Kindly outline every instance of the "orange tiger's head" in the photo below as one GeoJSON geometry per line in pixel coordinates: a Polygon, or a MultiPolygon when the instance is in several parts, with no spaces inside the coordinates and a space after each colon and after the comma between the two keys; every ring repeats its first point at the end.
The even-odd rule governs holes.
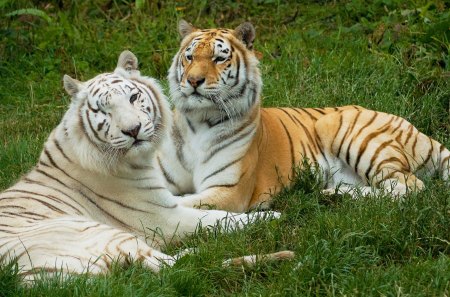
{"type": "Polygon", "coordinates": [[[172,98],[177,109],[183,112],[203,112],[203,116],[220,116],[235,117],[246,113],[250,107],[259,102],[259,96],[262,84],[257,59],[252,49],[255,36],[255,31],[253,25],[247,22],[242,24],[235,29],[210,29],[202,30],[196,28],[182,19],[179,24],[179,32],[182,38],[181,46],[173,61],[172,65],[169,71],[169,79],[172,98]]]}

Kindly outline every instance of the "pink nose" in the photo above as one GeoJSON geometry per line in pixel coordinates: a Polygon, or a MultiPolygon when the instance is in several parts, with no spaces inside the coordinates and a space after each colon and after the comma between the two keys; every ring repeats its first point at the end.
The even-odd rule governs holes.
{"type": "Polygon", "coordinates": [[[201,84],[205,82],[205,78],[203,77],[195,77],[189,76],[187,79],[191,86],[195,88],[196,88],[201,85],[201,84]]]}
{"type": "Polygon", "coordinates": [[[136,139],[139,133],[140,127],[141,129],[141,125],[139,122],[139,124],[132,128],[127,130],[122,130],[122,133],[126,135],[127,135],[136,139]]]}

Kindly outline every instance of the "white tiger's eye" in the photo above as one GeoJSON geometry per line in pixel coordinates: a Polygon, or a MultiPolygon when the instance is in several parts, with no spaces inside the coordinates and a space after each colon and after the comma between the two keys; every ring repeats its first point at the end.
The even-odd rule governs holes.
{"type": "Polygon", "coordinates": [[[138,94],[137,93],[132,95],[131,95],[130,99],[130,103],[133,104],[138,98],[138,94]]]}

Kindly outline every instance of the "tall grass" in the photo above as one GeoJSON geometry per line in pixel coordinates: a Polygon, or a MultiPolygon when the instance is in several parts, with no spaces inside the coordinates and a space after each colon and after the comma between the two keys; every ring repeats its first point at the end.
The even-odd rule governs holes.
{"type": "MultiPolygon", "coordinates": [[[[62,76],[66,73],[83,80],[114,68],[119,53],[126,48],[132,50],[139,59],[142,72],[165,82],[167,70],[178,46],[177,21],[182,17],[200,27],[233,27],[246,20],[254,24],[257,31],[255,48],[263,54],[261,65],[264,83],[263,100],[265,106],[316,107],[355,104],[403,116],[424,132],[450,147],[449,131],[450,67],[449,49],[450,5],[448,1],[411,1],[375,0],[290,2],[286,1],[119,1],[115,0],[75,1],[71,0],[49,1],[0,1],[0,189],[5,189],[35,164],[46,137],[61,119],[69,100],[62,87],[62,76]]],[[[425,192],[411,195],[402,204],[383,197],[352,200],[347,197],[323,197],[310,172],[302,172],[293,187],[276,196],[274,208],[284,213],[280,221],[260,223],[233,234],[200,232],[178,246],[169,246],[165,252],[173,253],[180,248],[199,247],[196,252],[156,275],[138,264],[127,268],[117,267],[105,276],[74,276],[64,282],[57,278],[46,278],[32,286],[23,286],[18,275],[18,268],[13,263],[0,265],[0,296],[214,296],[218,295],[283,296],[334,295],[363,296],[373,295],[404,296],[448,296],[450,289],[450,188],[439,180],[428,178],[425,192]],[[293,262],[261,264],[251,269],[222,268],[220,264],[224,258],[252,253],[272,252],[281,249],[293,249],[297,255],[293,262]]]]}

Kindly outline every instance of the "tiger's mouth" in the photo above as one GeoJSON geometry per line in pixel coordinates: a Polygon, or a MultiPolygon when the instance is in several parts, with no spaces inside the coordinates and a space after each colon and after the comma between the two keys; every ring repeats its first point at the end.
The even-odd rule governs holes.
{"type": "Polygon", "coordinates": [[[132,146],[137,146],[141,145],[145,142],[147,141],[145,140],[137,139],[133,142],[132,146]]]}
{"type": "Polygon", "coordinates": [[[217,91],[205,90],[200,90],[197,88],[193,90],[191,91],[193,92],[182,92],[185,98],[192,99],[199,101],[203,101],[205,99],[216,103],[221,100],[221,97],[217,91]]]}
{"type": "Polygon", "coordinates": [[[184,96],[189,97],[204,97],[204,94],[197,88],[193,88],[189,89],[186,89],[181,91],[184,96]]]}
{"type": "Polygon", "coordinates": [[[205,96],[195,90],[194,92],[188,95],[189,94],[184,94],[184,97],[187,99],[194,100],[200,102],[202,102],[205,98],[205,96]]]}

